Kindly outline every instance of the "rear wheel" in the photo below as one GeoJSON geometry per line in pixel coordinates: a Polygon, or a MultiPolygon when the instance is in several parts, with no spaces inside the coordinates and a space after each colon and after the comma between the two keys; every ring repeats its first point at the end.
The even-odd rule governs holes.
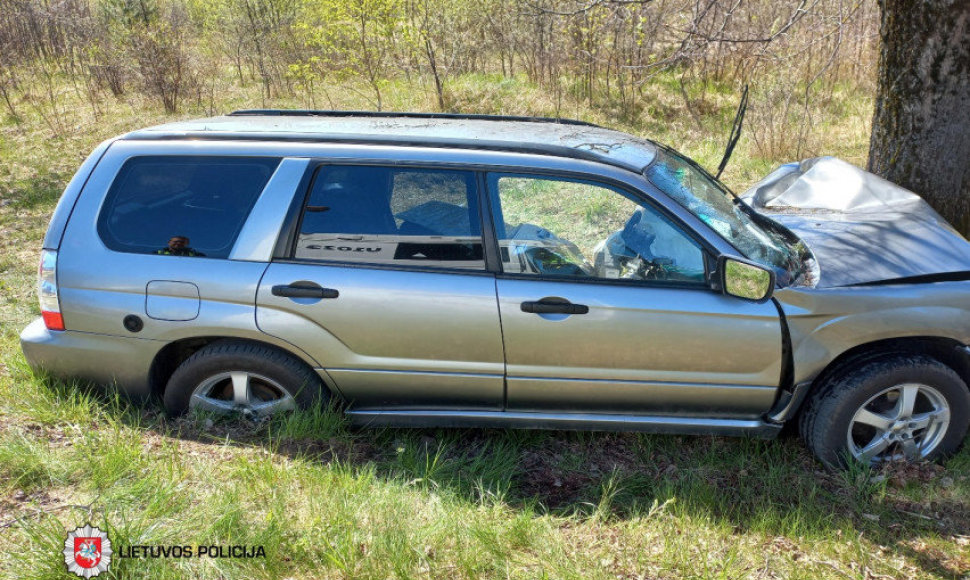
{"type": "Polygon", "coordinates": [[[943,459],[955,453],[964,441],[970,422],[970,393],[965,382],[949,367],[932,358],[915,355],[897,355],[863,362],[858,368],[832,377],[823,384],[809,402],[800,419],[800,431],[807,445],[822,462],[830,466],[845,466],[849,460],[874,465],[895,461],[914,461],[943,459]]]}
{"type": "Polygon", "coordinates": [[[282,351],[268,346],[240,341],[228,340],[217,342],[202,348],[182,363],[173,374],[165,389],[163,399],[166,410],[170,415],[179,415],[192,408],[223,414],[239,413],[248,416],[257,417],[311,407],[326,400],[327,390],[316,373],[301,361],[282,351]]]}

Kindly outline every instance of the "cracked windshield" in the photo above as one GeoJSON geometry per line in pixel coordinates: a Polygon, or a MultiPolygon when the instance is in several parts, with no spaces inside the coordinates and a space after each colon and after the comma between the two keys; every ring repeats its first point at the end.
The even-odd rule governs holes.
{"type": "Polygon", "coordinates": [[[775,269],[780,284],[785,285],[799,282],[804,270],[803,263],[804,245],[799,241],[787,241],[780,230],[770,229],[756,222],[738,199],[697,168],[681,158],[660,150],[656,159],[645,171],[647,178],[658,188],[717,232],[746,257],[775,269]]]}

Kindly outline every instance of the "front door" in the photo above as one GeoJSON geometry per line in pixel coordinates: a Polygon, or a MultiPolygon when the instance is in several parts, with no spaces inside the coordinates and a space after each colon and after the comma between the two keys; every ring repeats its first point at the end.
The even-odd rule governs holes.
{"type": "Polygon", "coordinates": [[[524,175],[492,174],[488,178],[494,222],[504,271],[497,284],[507,366],[507,408],[511,411],[558,411],[682,415],[734,418],[754,417],[771,407],[781,375],[782,341],[778,312],[772,302],[758,304],[724,296],[707,288],[705,251],[684,229],[651,204],[619,189],[591,182],[524,175]]]}
{"type": "Polygon", "coordinates": [[[475,173],[464,171],[357,166],[323,165],[317,168],[289,259],[272,262],[261,281],[257,298],[257,323],[263,331],[294,343],[316,359],[355,409],[395,408],[500,410],[503,403],[503,347],[497,307],[494,276],[485,270],[475,173]]]}

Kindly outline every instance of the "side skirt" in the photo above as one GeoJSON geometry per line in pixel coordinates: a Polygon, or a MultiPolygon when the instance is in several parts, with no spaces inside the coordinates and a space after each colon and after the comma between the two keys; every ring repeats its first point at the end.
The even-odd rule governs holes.
{"type": "Polygon", "coordinates": [[[412,410],[347,410],[347,414],[353,425],[368,427],[510,428],[600,431],[629,431],[668,434],[748,436],[767,439],[775,438],[782,426],[758,420],[699,418],[605,414],[488,411],[412,410]]]}

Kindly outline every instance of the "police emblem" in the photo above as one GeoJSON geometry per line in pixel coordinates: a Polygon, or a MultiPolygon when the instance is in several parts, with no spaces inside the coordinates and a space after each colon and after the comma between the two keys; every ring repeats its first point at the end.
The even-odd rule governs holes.
{"type": "Polygon", "coordinates": [[[75,574],[79,577],[86,578],[95,577],[108,570],[112,554],[111,543],[106,533],[87,523],[84,527],[79,527],[68,533],[63,552],[68,571],[75,574]]]}

